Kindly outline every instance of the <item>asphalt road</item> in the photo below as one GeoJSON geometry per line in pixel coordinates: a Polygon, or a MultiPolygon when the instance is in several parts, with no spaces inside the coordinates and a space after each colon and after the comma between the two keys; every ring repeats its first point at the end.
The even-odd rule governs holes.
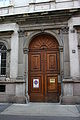
{"type": "Polygon", "coordinates": [[[76,118],[77,117],[65,117],[67,116],[63,117],[58,117],[60,116],[56,117],[54,116],[52,117],[47,117],[43,116],[45,117],[40,116],[36,117],[37,116],[24,116],[18,115],[20,116],[10,115],[0,115],[0,120],[80,120],[80,117],[76,118]]]}

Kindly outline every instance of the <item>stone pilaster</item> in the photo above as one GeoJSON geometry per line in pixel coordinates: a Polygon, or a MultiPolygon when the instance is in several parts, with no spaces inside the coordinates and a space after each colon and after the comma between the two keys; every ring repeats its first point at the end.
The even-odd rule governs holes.
{"type": "Polygon", "coordinates": [[[68,34],[69,30],[68,26],[64,26],[66,27],[62,27],[60,31],[61,31],[61,38],[63,42],[63,50],[62,54],[63,54],[62,58],[60,60],[63,58],[63,70],[60,70],[64,72],[62,73],[65,75],[62,75],[66,78],[70,76],[70,69],[69,56],[69,47],[68,34]]]}
{"type": "Polygon", "coordinates": [[[78,46],[77,32],[75,28],[74,30],[74,28],[70,26],[69,29],[69,46],[70,60],[70,73],[71,77],[79,77],[79,62],[78,53],[78,49],[77,44],[78,46]]]}
{"type": "Polygon", "coordinates": [[[24,71],[23,60],[23,50],[24,36],[24,31],[20,30],[21,31],[18,31],[19,40],[19,44],[18,48],[19,46],[18,53],[18,74],[17,79],[21,79],[22,80],[24,75],[24,71]]]}
{"type": "Polygon", "coordinates": [[[18,25],[17,24],[13,24],[12,28],[14,28],[14,32],[11,37],[11,51],[10,64],[10,77],[11,79],[15,79],[17,77],[18,73],[18,47],[19,43],[18,32],[18,25]]]}

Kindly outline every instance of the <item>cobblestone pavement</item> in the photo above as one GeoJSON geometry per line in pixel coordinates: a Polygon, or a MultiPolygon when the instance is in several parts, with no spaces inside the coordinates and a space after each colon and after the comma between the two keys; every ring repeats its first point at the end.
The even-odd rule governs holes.
{"type": "Polygon", "coordinates": [[[12,104],[6,103],[0,103],[0,114],[2,112],[12,104]]]}
{"type": "Polygon", "coordinates": [[[76,105],[77,108],[80,114],[80,105],[76,105]]]}

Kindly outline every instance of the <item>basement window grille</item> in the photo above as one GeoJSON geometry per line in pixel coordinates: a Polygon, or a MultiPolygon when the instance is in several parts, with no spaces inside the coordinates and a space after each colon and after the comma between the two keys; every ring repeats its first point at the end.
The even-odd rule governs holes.
{"type": "Polygon", "coordinates": [[[0,42],[0,75],[3,75],[1,76],[6,75],[6,60],[7,50],[5,45],[3,44],[5,43],[0,42]]]}
{"type": "Polygon", "coordinates": [[[0,85],[0,92],[5,92],[5,85],[0,85]]]}

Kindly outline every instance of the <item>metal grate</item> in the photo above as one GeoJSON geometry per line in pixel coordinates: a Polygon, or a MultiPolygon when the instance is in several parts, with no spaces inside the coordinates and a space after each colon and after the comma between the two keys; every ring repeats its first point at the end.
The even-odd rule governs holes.
{"type": "Polygon", "coordinates": [[[5,85],[0,85],[0,92],[5,92],[5,85]]]}
{"type": "Polygon", "coordinates": [[[6,45],[5,47],[4,43],[0,42],[0,75],[6,75],[6,53],[7,55],[6,51],[7,53],[6,45]]]}

